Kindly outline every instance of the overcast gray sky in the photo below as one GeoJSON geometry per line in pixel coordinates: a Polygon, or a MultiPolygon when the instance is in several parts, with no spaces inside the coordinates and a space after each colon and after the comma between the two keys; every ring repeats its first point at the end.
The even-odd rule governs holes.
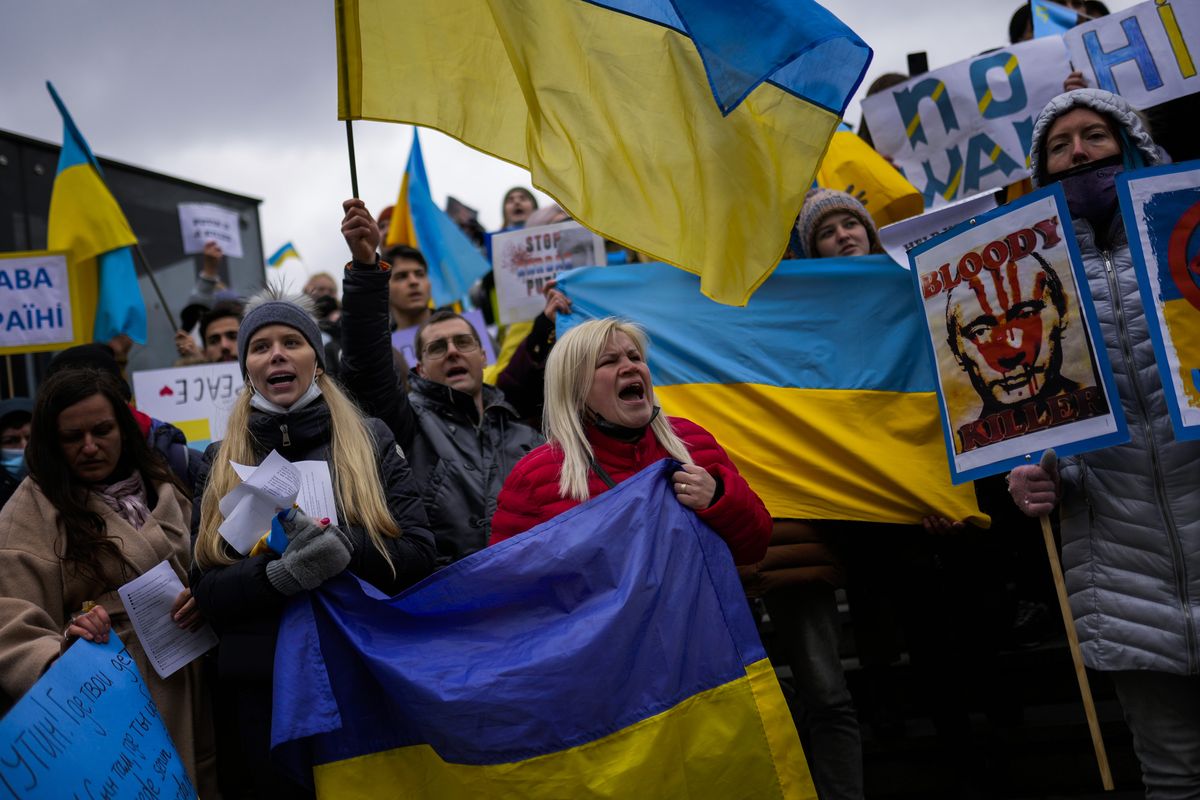
{"type": "MultiPolygon", "coordinates": [[[[0,31],[0,128],[58,143],[62,125],[43,84],[51,79],[95,152],[103,156],[262,199],[261,216],[266,254],[288,240],[294,242],[310,271],[339,269],[347,255],[339,233],[340,201],[350,195],[344,126],[336,117],[336,66],[332,0],[38,0],[9,4],[0,31]]],[[[932,70],[1007,42],[1007,25],[1017,0],[828,0],[825,4],[874,48],[876,54],[863,86],[885,71],[906,71],[906,52],[925,50],[932,70]]],[[[501,195],[510,186],[529,183],[529,173],[471,149],[434,131],[422,130],[423,151],[435,201],[442,205],[448,193],[478,209],[486,229],[499,227],[501,195]]],[[[355,122],[360,193],[374,211],[394,202],[412,135],[408,126],[355,122]]],[[[857,99],[847,111],[847,120],[856,125],[860,114],[857,99]]],[[[1133,5],[1136,0],[1109,0],[1112,11],[1133,5]]],[[[302,279],[304,269],[293,263],[288,274],[302,279]]]]}

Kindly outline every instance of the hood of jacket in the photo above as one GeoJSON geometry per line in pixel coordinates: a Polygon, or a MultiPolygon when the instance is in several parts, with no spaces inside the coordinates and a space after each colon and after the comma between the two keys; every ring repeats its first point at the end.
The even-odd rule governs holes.
{"type": "Polygon", "coordinates": [[[1032,143],[1030,156],[1033,185],[1040,187],[1053,182],[1045,172],[1046,167],[1044,150],[1050,128],[1054,121],[1068,112],[1077,108],[1087,108],[1113,121],[1117,127],[1124,154],[1130,145],[1134,147],[1143,163],[1136,166],[1152,166],[1166,161],[1165,154],[1154,142],[1138,114],[1126,100],[1118,95],[1101,89],[1085,88],[1060,94],[1047,103],[1035,123],[1031,139],[1032,143]]]}

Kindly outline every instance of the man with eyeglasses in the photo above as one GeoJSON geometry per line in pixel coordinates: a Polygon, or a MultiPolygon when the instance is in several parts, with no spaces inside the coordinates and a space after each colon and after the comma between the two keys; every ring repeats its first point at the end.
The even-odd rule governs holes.
{"type": "Polygon", "coordinates": [[[511,469],[526,453],[543,442],[542,436],[522,418],[500,390],[483,382],[485,359],[480,336],[467,320],[452,311],[436,311],[420,324],[413,343],[418,362],[408,376],[408,393],[392,368],[389,287],[392,267],[376,254],[381,240],[378,227],[360,199],[345,201],[342,231],[353,256],[343,278],[342,359],[340,378],[366,412],[387,422],[418,480],[430,526],[436,535],[440,562],[449,563],[486,547],[497,496],[511,469]]]}

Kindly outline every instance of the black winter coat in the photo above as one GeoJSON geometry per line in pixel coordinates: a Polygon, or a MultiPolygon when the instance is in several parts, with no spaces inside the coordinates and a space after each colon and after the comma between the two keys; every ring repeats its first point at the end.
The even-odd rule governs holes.
{"type": "MultiPolygon", "coordinates": [[[[270,768],[268,755],[274,654],[280,618],[288,598],[276,591],[266,577],[266,564],[279,556],[271,553],[241,559],[231,565],[203,570],[192,564],[191,584],[198,606],[218,634],[216,710],[222,792],[232,797],[291,796],[283,787],[295,789],[295,797],[307,794],[270,768]]],[[[434,569],[436,550],[412,473],[385,424],[375,418],[366,422],[375,441],[376,459],[388,506],[403,535],[386,540],[395,574],[361,527],[343,524],[341,528],[354,543],[354,555],[348,570],[382,591],[393,595],[428,575],[434,569]]],[[[250,427],[259,461],[275,449],[290,461],[331,460],[329,408],[320,400],[295,414],[276,415],[253,411],[250,427]]],[[[206,452],[197,483],[192,524],[194,538],[199,530],[201,500],[219,443],[212,444],[206,452]]],[[[338,508],[339,519],[345,519],[345,510],[338,508]]]]}
{"type": "Polygon", "coordinates": [[[388,302],[388,270],[347,267],[343,284],[342,349],[341,380],[367,413],[381,418],[391,429],[415,472],[431,528],[436,532],[439,558],[443,563],[457,560],[487,546],[498,494],[511,469],[524,455],[544,441],[495,387],[484,385],[482,420],[471,396],[411,373],[409,377],[409,393],[405,393],[392,367],[388,302]]]}

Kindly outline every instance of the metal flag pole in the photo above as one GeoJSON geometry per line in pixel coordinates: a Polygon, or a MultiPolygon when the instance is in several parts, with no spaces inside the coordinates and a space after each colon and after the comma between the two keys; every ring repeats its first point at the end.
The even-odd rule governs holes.
{"type": "Polygon", "coordinates": [[[133,246],[135,251],[150,282],[161,304],[163,311],[167,318],[172,331],[177,331],[179,327],[155,278],[153,270],[150,265],[143,252],[139,242],[135,242],[133,246]]]}

